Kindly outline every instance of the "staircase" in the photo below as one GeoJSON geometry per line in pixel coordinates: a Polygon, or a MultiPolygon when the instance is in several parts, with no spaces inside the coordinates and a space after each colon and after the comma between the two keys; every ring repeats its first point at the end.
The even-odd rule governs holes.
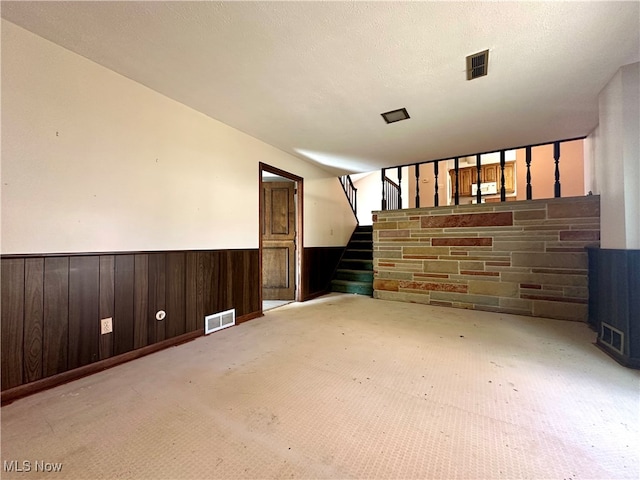
{"type": "Polygon", "coordinates": [[[352,236],[334,276],[331,282],[331,291],[336,292],[350,293],[371,296],[373,295],[373,238],[372,226],[358,226],[352,236]]]}

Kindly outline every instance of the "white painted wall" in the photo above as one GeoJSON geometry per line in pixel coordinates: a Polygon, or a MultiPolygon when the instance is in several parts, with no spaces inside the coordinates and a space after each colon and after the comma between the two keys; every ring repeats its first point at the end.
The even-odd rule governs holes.
{"type": "Polygon", "coordinates": [[[599,95],[599,124],[588,140],[594,144],[594,167],[596,179],[593,183],[601,197],[601,244],[602,248],[636,249],[640,248],[640,199],[638,191],[640,184],[640,152],[638,141],[640,134],[639,118],[640,114],[640,75],[639,62],[621,68],[608,83],[599,95]]]}
{"type": "Polygon", "coordinates": [[[624,105],[623,113],[623,127],[624,131],[623,142],[625,213],[626,237],[626,245],[628,249],[640,249],[640,61],[621,68],[624,105]]]}
{"type": "Polygon", "coordinates": [[[372,211],[377,211],[381,209],[382,188],[381,181],[381,171],[374,171],[365,176],[354,181],[354,185],[357,189],[357,214],[360,225],[372,225],[372,211]]]}
{"type": "Polygon", "coordinates": [[[599,130],[597,126],[584,140],[584,179],[585,193],[592,192],[600,192],[597,184],[596,165],[596,139],[599,135],[599,130]]]}
{"type": "Polygon", "coordinates": [[[258,248],[258,162],[262,161],[304,178],[305,246],[345,245],[356,223],[336,176],[206,116],[126,78],[3,20],[2,25],[2,132],[1,253],[87,252],[184,249],[258,248]]]}

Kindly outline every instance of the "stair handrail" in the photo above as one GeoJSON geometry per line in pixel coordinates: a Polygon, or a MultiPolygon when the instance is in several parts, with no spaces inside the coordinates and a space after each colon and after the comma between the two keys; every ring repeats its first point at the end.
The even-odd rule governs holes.
{"type": "Polygon", "coordinates": [[[343,188],[343,190],[348,200],[357,222],[359,224],[357,213],[357,189],[354,185],[350,175],[344,175],[339,178],[340,182],[343,188]]]}
{"type": "Polygon", "coordinates": [[[400,202],[400,189],[399,185],[385,175],[383,175],[383,193],[382,201],[381,210],[395,210],[399,208],[400,202]]]}

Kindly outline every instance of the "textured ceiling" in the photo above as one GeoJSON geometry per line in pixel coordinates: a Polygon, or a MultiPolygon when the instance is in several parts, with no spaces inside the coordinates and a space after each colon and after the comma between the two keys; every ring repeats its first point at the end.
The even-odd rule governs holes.
{"type": "Polygon", "coordinates": [[[238,2],[2,2],[3,18],[201,112],[297,156],[319,162],[337,173],[370,171],[384,167],[586,135],[597,125],[598,94],[620,66],[640,60],[639,2],[238,2]],[[489,48],[489,76],[466,82],[465,56],[489,48]],[[387,125],[379,113],[406,106],[412,119],[387,125]]]}

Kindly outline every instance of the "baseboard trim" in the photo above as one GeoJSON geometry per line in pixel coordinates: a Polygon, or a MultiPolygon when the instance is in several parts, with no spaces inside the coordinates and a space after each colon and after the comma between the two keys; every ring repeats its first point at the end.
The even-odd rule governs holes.
{"type": "Polygon", "coordinates": [[[306,301],[312,300],[319,297],[327,294],[331,291],[327,289],[325,290],[316,292],[309,294],[304,297],[303,302],[306,301]]]}
{"type": "Polygon", "coordinates": [[[259,311],[253,312],[236,318],[236,324],[244,323],[244,322],[257,318],[264,316],[263,312],[261,310],[259,311]]]}
{"type": "Polygon", "coordinates": [[[640,358],[632,358],[618,353],[612,350],[606,343],[602,343],[599,337],[594,344],[597,347],[621,365],[628,368],[637,370],[640,369],[640,358]]]}
{"type": "MultiPolygon", "coordinates": [[[[119,355],[102,360],[71,370],[29,383],[17,386],[0,393],[0,405],[5,406],[16,400],[90,375],[168,348],[186,343],[204,335],[204,330],[199,330],[178,336],[119,355]]],[[[236,318],[236,325],[264,315],[260,310],[236,318]]]]}

